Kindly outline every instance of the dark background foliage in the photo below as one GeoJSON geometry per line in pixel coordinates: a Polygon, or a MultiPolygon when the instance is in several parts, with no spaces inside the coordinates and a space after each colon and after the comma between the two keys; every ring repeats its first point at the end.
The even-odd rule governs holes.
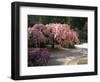
{"type": "Polygon", "coordinates": [[[85,17],[74,17],[60,16],[50,16],[36,15],[28,15],[28,27],[31,27],[35,24],[39,24],[40,23],[44,24],[55,23],[68,24],[72,27],[71,28],[78,32],[80,36],[79,37],[81,42],[87,42],[87,32],[88,34],[87,27],[88,19],[85,17]]]}

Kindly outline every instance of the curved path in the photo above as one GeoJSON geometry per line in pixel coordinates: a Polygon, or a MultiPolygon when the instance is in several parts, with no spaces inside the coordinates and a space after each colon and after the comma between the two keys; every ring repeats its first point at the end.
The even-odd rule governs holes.
{"type": "Polygon", "coordinates": [[[87,53],[87,49],[83,50],[85,51],[83,53],[82,50],[78,48],[74,48],[76,49],[64,49],[60,51],[57,51],[51,52],[51,56],[49,60],[47,65],[72,65],[83,64],[87,64],[88,62],[87,58],[87,54],[85,53],[87,53]],[[84,53],[86,54],[83,54],[84,53]]]}

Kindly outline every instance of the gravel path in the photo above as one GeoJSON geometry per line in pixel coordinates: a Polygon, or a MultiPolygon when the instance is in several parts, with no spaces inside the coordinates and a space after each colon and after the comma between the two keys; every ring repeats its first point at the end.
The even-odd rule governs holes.
{"type": "Polygon", "coordinates": [[[76,48],[76,49],[64,49],[60,51],[54,51],[54,52],[51,52],[51,56],[49,60],[47,65],[76,65],[76,64],[87,64],[88,61],[87,59],[87,54],[86,53],[87,53],[87,50],[85,49],[84,52],[82,51],[83,50],[78,48],[78,49],[76,48]],[[85,53],[83,54],[83,53],[85,53]],[[83,52],[83,53],[82,52],[83,52]]]}

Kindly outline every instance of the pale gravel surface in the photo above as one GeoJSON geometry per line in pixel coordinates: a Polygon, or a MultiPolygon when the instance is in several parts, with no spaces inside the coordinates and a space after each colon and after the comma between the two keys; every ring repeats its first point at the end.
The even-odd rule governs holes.
{"type": "Polygon", "coordinates": [[[65,49],[61,51],[51,52],[52,55],[51,56],[49,60],[47,65],[70,65],[83,64],[87,64],[88,60],[87,59],[87,53],[86,55],[87,51],[86,48],[82,54],[82,49],[78,49],[80,48],[76,49],[78,48],[74,49],[65,49]],[[84,53],[86,54],[83,54],[84,53]]]}

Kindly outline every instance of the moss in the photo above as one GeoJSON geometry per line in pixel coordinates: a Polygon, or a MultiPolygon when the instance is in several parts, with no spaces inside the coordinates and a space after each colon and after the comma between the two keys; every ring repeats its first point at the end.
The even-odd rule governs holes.
{"type": "Polygon", "coordinates": [[[64,49],[58,48],[47,48],[49,52],[50,51],[62,51],[64,49]]]}

